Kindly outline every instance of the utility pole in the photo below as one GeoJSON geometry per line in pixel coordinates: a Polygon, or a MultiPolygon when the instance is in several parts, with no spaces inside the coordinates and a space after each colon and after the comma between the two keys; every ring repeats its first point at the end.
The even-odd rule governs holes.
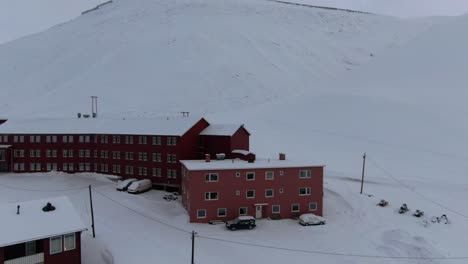
{"type": "Polygon", "coordinates": [[[360,194],[364,193],[363,192],[363,186],[364,182],[365,170],[366,154],[367,153],[364,153],[363,158],[362,176],[361,183],[361,187],[360,194]]]}
{"type": "Polygon", "coordinates": [[[95,231],[94,218],[93,205],[92,194],[91,185],[89,185],[89,189],[90,203],[91,212],[92,228],[93,238],[95,238],[95,231]]]}
{"type": "Polygon", "coordinates": [[[191,264],[195,264],[194,256],[195,250],[195,235],[198,234],[194,231],[192,231],[192,249],[191,260],[191,264]]]}

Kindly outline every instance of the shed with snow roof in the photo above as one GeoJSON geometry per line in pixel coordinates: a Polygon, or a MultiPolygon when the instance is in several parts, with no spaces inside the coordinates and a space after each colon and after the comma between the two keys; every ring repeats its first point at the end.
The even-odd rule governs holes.
{"type": "Polygon", "coordinates": [[[0,263],[11,264],[53,264],[58,263],[77,264],[81,264],[81,232],[87,230],[81,219],[68,198],[64,197],[58,197],[48,199],[8,204],[0,206],[0,214],[2,218],[2,223],[0,227],[0,263]],[[50,206],[46,205],[50,202],[50,206]]]}

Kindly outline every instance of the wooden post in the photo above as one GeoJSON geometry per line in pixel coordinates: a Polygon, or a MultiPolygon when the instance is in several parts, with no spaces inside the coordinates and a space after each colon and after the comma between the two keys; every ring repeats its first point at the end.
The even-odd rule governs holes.
{"type": "Polygon", "coordinates": [[[364,193],[363,192],[363,186],[364,182],[365,170],[366,154],[367,153],[364,153],[363,158],[362,176],[361,183],[361,187],[360,194],[364,193]]]}
{"type": "Polygon", "coordinates": [[[91,216],[92,224],[92,228],[93,238],[95,238],[95,231],[94,218],[93,205],[92,194],[91,185],[89,185],[89,190],[90,202],[91,216]]]}
{"type": "Polygon", "coordinates": [[[191,264],[195,264],[194,258],[195,248],[195,238],[196,232],[194,231],[192,231],[192,251],[191,260],[191,264]]]}

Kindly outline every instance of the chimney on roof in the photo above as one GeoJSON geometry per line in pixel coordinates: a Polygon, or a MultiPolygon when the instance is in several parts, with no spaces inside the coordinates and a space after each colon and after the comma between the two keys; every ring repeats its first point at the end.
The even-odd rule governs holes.
{"type": "Polygon", "coordinates": [[[53,211],[56,209],[49,201],[42,209],[44,212],[48,212],[53,211]]]}
{"type": "Polygon", "coordinates": [[[20,213],[20,205],[17,205],[17,215],[21,214],[20,213]]]}
{"type": "Polygon", "coordinates": [[[211,160],[211,158],[210,154],[205,154],[205,162],[210,162],[211,160]]]}
{"type": "Polygon", "coordinates": [[[279,160],[286,160],[286,154],[284,153],[279,153],[279,160]]]}

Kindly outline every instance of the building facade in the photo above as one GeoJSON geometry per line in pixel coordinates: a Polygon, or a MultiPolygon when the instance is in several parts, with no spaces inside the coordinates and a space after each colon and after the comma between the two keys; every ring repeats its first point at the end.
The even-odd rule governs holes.
{"type": "Polygon", "coordinates": [[[0,264],[59,264],[63,263],[76,264],[81,264],[81,233],[86,229],[79,216],[74,210],[70,201],[65,197],[59,197],[46,200],[40,200],[2,205],[0,208],[4,214],[2,214],[2,224],[0,228],[1,235],[0,240],[0,264]],[[53,212],[41,210],[48,202],[54,207],[53,212]]]}
{"type": "Polygon", "coordinates": [[[304,163],[298,163],[286,160],[284,155],[280,160],[260,160],[250,161],[237,159],[213,160],[182,160],[182,202],[189,214],[190,222],[206,223],[212,220],[220,220],[225,221],[243,215],[253,216],[257,218],[265,218],[280,219],[296,217],[304,213],[313,213],[321,216],[323,209],[323,166],[317,166],[304,163]]]}
{"type": "Polygon", "coordinates": [[[180,185],[181,168],[179,160],[203,158],[207,150],[225,153],[229,155],[236,148],[249,149],[249,134],[242,125],[229,125],[231,135],[225,135],[224,130],[227,126],[212,125],[202,118],[185,118],[160,119],[126,120],[84,119],[66,120],[67,123],[60,127],[61,120],[45,120],[41,125],[31,121],[15,124],[15,120],[8,120],[0,125],[0,172],[35,172],[62,171],[71,173],[84,172],[94,172],[121,176],[125,178],[151,179],[155,185],[177,189],[180,185]],[[221,147],[214,147],[217,143],[221,147]]]}

